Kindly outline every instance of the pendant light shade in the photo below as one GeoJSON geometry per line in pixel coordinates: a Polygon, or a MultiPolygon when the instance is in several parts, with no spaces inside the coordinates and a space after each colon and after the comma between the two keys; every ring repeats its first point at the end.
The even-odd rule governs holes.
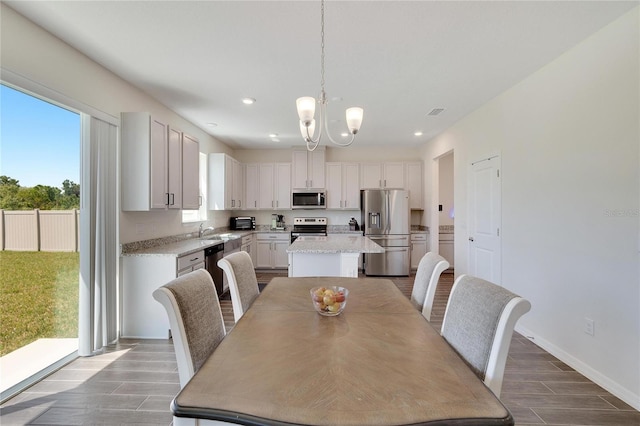
{"type": "Polygon", "coordinates": [[[300,130],[304,140],[308,142],[312,140],[315,132],[315,125],[316,123],[314,118],[310,122],[308,128],[301,120],[300,123],[300,130]]]}
{"type": "Polygon", "coordinates": [[[305,125],[313,119],[315,112],[315,108],[316,100],[312,97],[301,97],[296,100],[297,109],[300,121],[305,125]]]}
{"type": "Polygon", "coordinates": [[[362,123],[363,117],[363,109],[359,107],[352,107],[346,110],[346,120],[348,128],[350,133],[355,135],[359,130],[362,123]]]}

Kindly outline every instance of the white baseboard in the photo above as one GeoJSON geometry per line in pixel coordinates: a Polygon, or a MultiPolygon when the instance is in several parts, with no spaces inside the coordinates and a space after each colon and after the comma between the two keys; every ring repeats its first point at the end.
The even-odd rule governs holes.
{"type": "Polygon", "coordinates": [[[640,411],[640,395],[634,393],[591,367],[550,342],[541,337],[524,327],[516,326],[515,331],[528,338],[535,344],[545,350],[589,379],[634,408],[640,411]]]}

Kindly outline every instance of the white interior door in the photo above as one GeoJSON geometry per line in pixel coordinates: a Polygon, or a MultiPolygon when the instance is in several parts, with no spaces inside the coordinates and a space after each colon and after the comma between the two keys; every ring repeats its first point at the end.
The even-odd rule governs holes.
{"type": "Polygon", "coordinates": [[[469,196],[469,216],[470,220],[469,229],[469,274],[499,284],[501,283],[501,238],[500,234],[501,218],[501,191],[500,168],[500,157],[496,155],[473,163],[471,165],[469,196]]]}

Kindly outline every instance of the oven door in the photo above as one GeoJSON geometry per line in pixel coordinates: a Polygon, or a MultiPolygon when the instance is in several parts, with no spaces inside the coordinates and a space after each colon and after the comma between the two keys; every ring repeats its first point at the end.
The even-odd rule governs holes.
{"type": "Polygon", "coordinates": [[[325,232],[300,232],[292,231],[291,234],[291,243],[292,243],[300,236],[325,236],[328,234],[325,232]]]}

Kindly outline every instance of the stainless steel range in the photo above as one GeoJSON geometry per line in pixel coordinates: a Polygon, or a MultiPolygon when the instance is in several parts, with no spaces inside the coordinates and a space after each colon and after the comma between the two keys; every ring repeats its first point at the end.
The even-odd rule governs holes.
{"type": "Polygon", "coordinates": [[[327,217],[302,217],[300,218],[294,218],[293,223],[293,228],[291,234],[291,242],[293,243],[298,236],[327,236],[327,217]]]}

